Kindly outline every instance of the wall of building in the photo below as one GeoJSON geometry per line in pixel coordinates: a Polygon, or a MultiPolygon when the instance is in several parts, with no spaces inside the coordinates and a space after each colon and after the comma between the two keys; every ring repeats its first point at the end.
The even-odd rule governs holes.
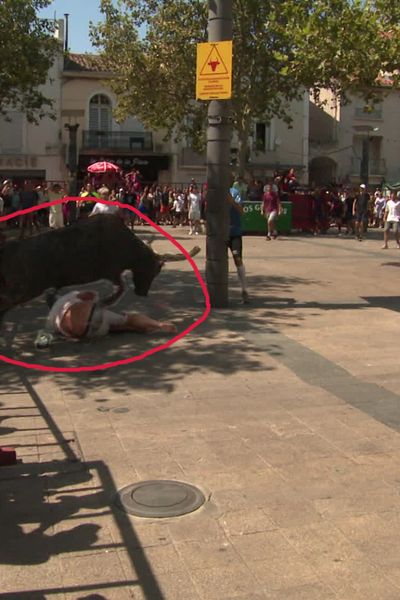
{"type": "Polygon", "coordinates": [[[340,144],[343,150],[339,155],[339,172],[342,178],[349,178],[353,181],[357,179],[357,175],[351,165],[358,161],[361,155],[362,139],[368,136],[370,140],[370,157],[372,166],[376,163],[379,173],[370,172],[371,183],[378,184],[384,179],[389,182],[400,181],[400,164],[398,158],[400,151],[400,94],[398,90],[394,90],[383,97],[382,102],[373,113],[363,112],[362,109],[365,104],[362,100],[356,98],[349,104],[342,107],[342,115],[340,131],[340,144]]]}
{"type": "Polygon", "coordinates": [[[43,178],[50,181],[63,181],[65,176],[60,127],[61,113],[61,74],[63,61],[61,51],[49,72],[48,80],[42,89],[44,95],[53,101],[53,110],[55,119],[47,118],[41,119],[38,125],[30,124],[22,114],[11,111],[8,116],[12,120],[8,122],[5,118],[0,118],[0,178],[10,177],[21,181],[25,178],[39,179],[43,178]]]}
{"type": "MultiPolygon", "coordinates": [[[[290,127],[280,119],[273,119],[271,123],[265,123],[265,136],[264,143],[265,149],[261,151],[257,138],[256,123],[249,138],[250,156],[246,171],[248,177],[255,177],[264,179],[272,176],[275,170],[287,170],[292,167],[296,169],[299,179],[303,184],[308,182],[308,134],[309,128],[308,93],[305,93],[302,99],[291,103],[290,112],[292,119],[292,123],[290,127]]],[[[199,155],[183,141],[172,145],[172,151],[174,155],[174,173],[175,181],[187,183],[193,178],[199,183],[206,182],[206,154],[199,155]]],[[[237,139],[233,133],[231,148],[232,169],[234,170],[237,145],[237,139]]]]}

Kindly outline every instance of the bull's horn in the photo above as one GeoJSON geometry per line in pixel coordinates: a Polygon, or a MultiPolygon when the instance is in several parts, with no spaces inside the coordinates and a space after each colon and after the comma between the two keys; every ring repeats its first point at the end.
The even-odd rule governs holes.
{"type": "MultiPolygon", "coordinates": [[[[159,254],[157,255],[160,261],[163,262],[170,262],[181,261],[186,260],[186,257],[181,253],[172,254],[170,253],[167,253],[163,254],[159,254]]],[[[196,256],[200,251],[200,247],[196,246],[189,251],[189,255],[192,257],[196,256]]]]}

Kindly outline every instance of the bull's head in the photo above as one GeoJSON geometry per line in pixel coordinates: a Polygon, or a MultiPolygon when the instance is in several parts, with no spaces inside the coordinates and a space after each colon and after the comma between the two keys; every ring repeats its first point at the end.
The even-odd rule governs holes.
{"type": "MultiPolygon", "coordinates": [[[[147,296],[149,290],[154,279],[159,273],[166,262],[174,262],[187,260],[182,253],[169,253],[159,254],[151,250],[152,255],[155,260],[152,261],[152,265],[147,267],[145,270],[139,269],[133,272],[133,280],[135,288],[135,293],[140,296],[147,296]]],[[[200,251],[200,248],[196,246],[188,253],[192,257],[196,256],[200,251]]],[[[147,245],[150,246],[151,242],[147,245]]]]}

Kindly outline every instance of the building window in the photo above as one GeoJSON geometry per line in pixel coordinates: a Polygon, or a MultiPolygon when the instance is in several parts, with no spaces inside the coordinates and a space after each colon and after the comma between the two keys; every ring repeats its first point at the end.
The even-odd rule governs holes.
{"type": "Polygon", "coordinates": [[[89,130],[93,132],[95,131],[108,132],[111,130],[112,114],[112,108],[110,99],[105,94],[98,94],[90,99],[89,114],[89,130]]]}
{"type": "Polygon", "coordinates": [[[264,153],[272,148],[270,146],[270,141],[271,129],[269,123],[262,122],[258,122],[255,124],[254,139],[254,146],[253,151],[258,152],[264,153]]]}

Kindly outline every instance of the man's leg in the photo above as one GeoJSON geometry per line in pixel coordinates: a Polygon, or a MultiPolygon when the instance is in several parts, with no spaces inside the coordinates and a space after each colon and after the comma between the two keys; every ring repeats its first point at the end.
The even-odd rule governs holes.
{"type": "Polygon", "coordinates": [[[270,215],[268,220],[269,236],[273,238],[277,238],[276,225],[276,219],[277,215],[276,211],[272,211],[270,215]]]}
{"type": "Polygon", "coordinates": [[[24,214],[25,215],[20,215],[19,220],[19,238],[21,239],[24,237],[25,229],[26,215],[24,214]]]}
{"type": "Polygon", "coordinates": [[[272,213],[269,213],[268,216],[268,222],[267,220],[268,226],[268,239],[271,239],[273,234],[273,219],[271,219],[271,217],[272,213]]]}
{"type": "Polygon", "coordinates": [[[242,299],[244,303],[249,303],[250,301],[249,295],[247,289],[246,273],[242,258],[242,236],[235,236],[231,241],[231,249],[234,261],[237,271],[242,290],[242,299]]]}
{"type": "MultiPolygon", "coordinates": [[[[386,221],[385,225],[384,226],[384,243],[382,247],[382,249],[387,249],[388,247],[389,235],[390,223],[386,221]]],[[[396,232],[396,240],[398,235],[396,232]]]]}
{"type": "Polygon", "coordinates": [[[167,321],[163,322],[151,318],[146,315],[138,313],[134,314],[128,314],[126,316],[126,320],[125,324],[115,328],[111,325],[110,331],[124,330],[133,331],[139,333],[153,333],[158,331],[165,333],[176,333],[177,329],[173,323],[167,321]]]}
{"type": "Polygon", "coordinates": [[[97,308],[95,312],[87,334],[87,338],[96,338],[105,336],[110,332],[125,332],[129,331],[143,334],[156,332],[169,333],[176,333],[177,329],[173,323],[166,321],[159,321],[151,318],[146,315],[137,313],[127,313],[121,314],[105,309],[97,308]]]}
{"type": "Polygon", "coordinates": [[[362,218],[361,217],[356,220],[356,236],[360,241],[362,240],[363,224],[362,218]]]}
{"type": "Polygon", "coordinates": [[[27,217],[27,222],[29,237],[32,237],[33,231],[34,216],[33,213],[29,213],[25,216],[27,217]]]}

